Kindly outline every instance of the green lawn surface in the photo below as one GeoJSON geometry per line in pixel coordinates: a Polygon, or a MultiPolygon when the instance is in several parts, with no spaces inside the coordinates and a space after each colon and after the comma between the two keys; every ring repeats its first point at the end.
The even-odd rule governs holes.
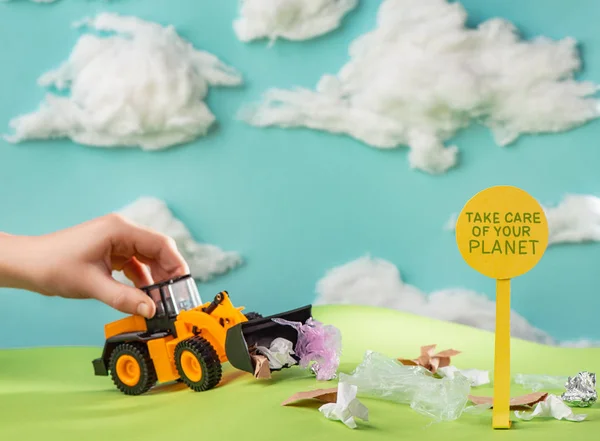
{"type": "MultiPolygon", "coordinates": [[[[447,440],[564,440],[571,438],[582,441],[598,439],[600,431],[600,404],[586,409],[575,409],[575,413],[586,413],[589,417],[582,422],[547,420],[519,421],[512,414],[513,426],[510,430],[493,430],[491,426],[491,410],[481,414],[463,414],[457,421],[429,424],[431,420],[415,412],[407,405],[360,397],[369,410],[369,422],[358,421],[359,428],[351,430],[340,422],[328,420],[318,410],[319,402],[284,407],[279,404],[295,392],[312,389],[334,387],[337,382],[319,382],[305,370],[295,367],[274,374],[272,380],[260,381],[225,364],[223,380],[217,388],[206,392],[193,392],[181,384],[161,385],[144,396],[126,396],[117,391],[109,377],[94,377],[91,360],[99,356],[101,348],[73,347],[54,348],[10,349],[0,351],[0,440],[102,440],[159,441],[197,439],[224,440],[335,440],[340,439],[371,440],[430,439],[447,440]]],[[[439,350],[453,348],[464,352],[453,358],[452,364],[460,368],[493,369],[494,334],[469,327],[429,319],[391,310],[351,306],[327,306],[312,309],[317,320],[337,326],[343,334],[343,355],[339,371],[349,373],[361,362],[366,350],[374,350],[391,357],[417,358],[420,346],[437,343],[439,350]]],[[[511,373],[573,375],[583,370],[596,372],[600,366],[600,349],[584,349],[551,347],[512,339],[511,373]]],[[[472,388],[472,395],[492,395],[492,385],[472,388]]],[[[514,384],[510,387],[512,397],[530,392],[514,384]]],[[[546,391],[560,395],[562,390],[546,391]]]]}

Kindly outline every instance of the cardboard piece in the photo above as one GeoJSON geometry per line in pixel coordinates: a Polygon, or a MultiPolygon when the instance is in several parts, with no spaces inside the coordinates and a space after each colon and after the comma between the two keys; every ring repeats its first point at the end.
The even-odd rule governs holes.
{"type": "Polygon", "coordinates": [[[337,400],[337,393],[338,389],[336,386],[335,388],[321,389],[314,390],[301,392],[296,393],[281,403],[282,406],[285,406],[289,404],[304,400],[315,399],[321,401],[325,403],[335,403],[337,400]]]}
{"type": "Polygon", "coordinates": [[[254,363],[255,369],[254,373],[254,377],[258,379],[271,379],[271,373],[268,358],[262,355],[256,355],[252,354],[251,357],[254,363]]]}
{"type": "MultiPolygon", "coordinates": [[[[544,401],[547,397],[549,393],[543,392],[535,392],[526,395],[510,398],[510,410],[515,410],[528,409],[538,403],[544,401]]],[[[469,395],[468,397],[470,401],[474,403],[475,405],[488,404],[493,408],[493,397],[487,396],[477,396],[469,395]]]]}
{"type": "Polygon", "coordinates": [[[435,374],[440,367],[446,367],[450,365],[451,357],[458,355],[461,352],[453,349],[444,350],[434,355],[434,351],[437,345],[434,344],[421,347],[421,354],[418,358],[410,360],[408,359],[398,359],[398,361],[405,365],[421,366],[435,374]]]}

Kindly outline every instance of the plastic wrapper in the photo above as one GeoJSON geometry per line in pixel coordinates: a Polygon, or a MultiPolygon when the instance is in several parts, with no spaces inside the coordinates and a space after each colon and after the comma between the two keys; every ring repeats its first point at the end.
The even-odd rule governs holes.
{"type": "Polygon", "coordinates": [[[588,407],[594,404],[597,400],[596,381],[596,377],[594,373],[586,372],[581,372],[573,377],[569,377],[565,385],[566,390],[561,397],[565,402],[573,406],[584,407],[588,407]]]}
{"type": "Polygon", "coordinates": [[[517,374],[514,379],[515,383],[520,385],[533,391],[537,391],[549,389],[564,389],[565,385],[568,380],[568,377],[564,376],[536,375],[538,374],[517,374]]]}
{"type": "Polygon", "coordinates": [[[469,414],[476,415],[480,415],[489,412],[490,409],[492,409],[492,404],[488,403],[481,403],[483,404],[472,405],[465,407],[464,412],[469,414]]]}
{"type": "Polygon", "coordinates": [[[351,374],[339,374],[340,382],[356,385],[358,389],[358,395],[382,399],[398,403],[409,404],[413,410],[438,422],[455,420],[460,417],[466,406],[471,388],[469,380],[460,374],[440,379],[434,377],[432,373],[423,367],[419,366],[406,366],[377,352],[367,351],[363,361],[351,374]]]}
{"type": "Polygon", "coordinates": [[[294,322],[279,318],[273,318],[272,320],[277,323],[294,327],[298,332],[298,341],[296,345],[295,352],[300,359],[299,365],[304,368],[310,368],[312,372],[316,375],[317,380],[330,380],[336,377],[337,370],[339,366],[341,353],[341,333],[337,328],[331,325],[325,325],[311,318],[304,324],[298,322],[294,322]]]}
{"type": "MultiPolygon", "coordinates": [[[[310,369],[311,373],[316,376],[318,375],[318,366],[316,366],[313,364],[310,369]]],[[[338,376],[337,375],[335,372],[329,379],[334,379],[338,376]]],[[[321,377],[322,379],[324,378],[322,377],[321,377]]],[[[327,379],[326,377],[325,379],[327,379]]]]}
{"type": "Polygon", "coordinates": [[[283,338],[276,338],[271,343],[269,348],[262,346],[257,346],[255,351],[267,357],[271,369],[279,369],[283,367],[295,365],[297,362],[290,354],[294,354],[292,342],[283,338]]]}

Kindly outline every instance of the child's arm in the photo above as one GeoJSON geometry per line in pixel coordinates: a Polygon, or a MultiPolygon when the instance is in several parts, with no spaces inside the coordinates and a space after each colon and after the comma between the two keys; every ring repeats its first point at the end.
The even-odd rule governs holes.
{"type": "Polygon", "coordinates": [[[70,228],[42,236],[17,236],[0,233],[0,286],[27,290],[50,296],[59,296],[67,298],[91,298],[99,300],[122,312],[150,317],[155,314],[155,305],[141,290],[117,282],[112,276],[112,270],[121,270],[138,287],[189,273],[189,268],[171,238],[134,224],[115,214],[111,214],[70,228]]]}

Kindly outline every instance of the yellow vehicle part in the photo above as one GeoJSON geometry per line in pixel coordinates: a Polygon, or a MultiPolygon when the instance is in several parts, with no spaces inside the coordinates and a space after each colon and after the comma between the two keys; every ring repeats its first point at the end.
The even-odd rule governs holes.
{"type": "Polygon", "coordinates": [[[282,337],[291,341],[295,346],[297,339],[297,331],[291,327],[277,324],[270,319],[277,317],[304,323],[311,315],[311,305],[275,316],[263,318],[258,314],[248,315],[251,320],[243,313],[244,307],[235,307],[226,291],[219,292],[212,301],[201,304],[190,275],[146,287],[147,294],[156,302],[161,313],[150,319],[135,315],[111,322],[104,327],[106,341],[102,357],[92,361],[96,375],[111,375],[119,390],[130,395],[137,395],[147,392],[156,382],[163,383],[180,380],[194,390],[200,391],[212,388],[220,382],[222,373],[222,363],[229,361],[235,368],[252,373],[254,369],[248,347],[259,344],[267,344],[275,338],[282,337]]]}

